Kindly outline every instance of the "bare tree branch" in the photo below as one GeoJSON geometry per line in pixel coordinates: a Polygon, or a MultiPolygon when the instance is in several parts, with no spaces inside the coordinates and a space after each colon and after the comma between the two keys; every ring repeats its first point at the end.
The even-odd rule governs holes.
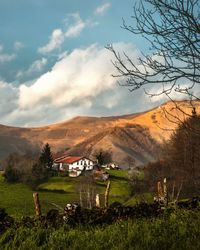
{"type": "MultiPolygon", "coordinates": [[[[115,59],[112,63],[119,73],[113,76],[120,79],[120,85],[128,87],[132,91],[139,89],[143,87],[147,88],[155,85],[157,89],[162,88],[160,92],[150,95],[165,95],[169,96],[172,92],[188,97],[188,99],[200,99],[193,93],[193,89],[200,83],[200,2],[197,0],[142,0],[134,6],[132,18],[136,22],[136,26],[128,25],[124,19],[122,28],[130,32],[134,35],[142,35],[150,44],[150,48],[153,53],[149,55],[142,55],[136,64],[125,52],[121,55],[111,45],[106,47],[113,53],[115,59]]],[[[145,89],[146,93],[149,91],[145,89]]]]}

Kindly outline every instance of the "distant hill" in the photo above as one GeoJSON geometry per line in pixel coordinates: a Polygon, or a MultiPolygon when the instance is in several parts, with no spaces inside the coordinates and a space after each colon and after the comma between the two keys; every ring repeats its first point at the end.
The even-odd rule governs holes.
{"type": "MultiPolygon", "coordinates": [[[[13,152],[24,153],[28,151],[39,151],[43,145],[48,142],[51,146],[54,152],[64,151],[66,154],[83,155],[91,156],[96,150],[103,149],[111,151],[113,156],[113,160],[125,167],[130,158],[134,159],[137,165],[144,164],[157,158],[159,151],[160,144],[169,139],[171,134],[176,127],[178,123],[186,118],[186,114],[191,114],[191,107],[190,103],[186,101],[178,102],[179,107],[183,109],[184,113],[176,109],[174,103],[169,102],[149,111],[141,113],[120,116],[104,117],[76,117],[65,122],[37,128],[22,128],[0,125],[0,160],[6,157],[13,152]]],[[[194,104],[196,108],[197,113],[200,113],[200,102],[196,101],[194,104]]]]}

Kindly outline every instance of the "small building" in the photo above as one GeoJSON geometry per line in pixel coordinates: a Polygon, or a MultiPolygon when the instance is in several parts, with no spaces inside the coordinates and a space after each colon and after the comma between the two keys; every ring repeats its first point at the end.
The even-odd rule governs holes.
{"type": "Polygon", "coordinates": [[[107,181],[109,178],[109,174],[107,172],[100,170],[95,170],[95,172],[94,170],[92,175],[94,179],[94,180],[101,181],[107,181]]]}
{"type": "Polygon", "coordinates": [[[115,163],[110,163],[106,165],[102,165],[101,167],[106,169],[107,170],[114,169],[112,170],[116,169],[114,170],[119,170],[120,169],[118,165],[115,163]]]}
{"type": "Polygon", "coordinates": [[[93,170],[93,166],[95,165],[95,162],[90,159],[86,157],[72,156],[62,156],[64,157],[60,157],[54,160],[54,163],[53,168],[59,170],[57,171],[66,172],[66,171],[68,172],[70,177],[76,177],[80,175],[83,171],[86,171],[93,170]]]}

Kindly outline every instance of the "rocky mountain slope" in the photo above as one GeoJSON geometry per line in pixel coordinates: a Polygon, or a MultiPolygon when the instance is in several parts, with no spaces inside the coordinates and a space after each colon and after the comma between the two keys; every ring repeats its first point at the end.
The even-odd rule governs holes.
{"type": "MultiPolygon", "coordinates": [[[[144,113],[126,115],[115,117],[77,117],[65,122],[37,128],[19,128],[0,125],[0,159],[4,158],[13,152],[24,153],[28,151],[39,151],[44,144],[48,142],[51,146],[54,152],[63,151],[68,154],[85,155],[90,156],[97,150],[102,149],[111,151],[115,161],[124,166],[128,166],[130,159],[134,159],[137,165],[144,164],[155,159],[158,155],[159,151],[159,146],[164,140],[168,140],[171,134],[179,122],[185,119],[192,110],[189,102],[178,102],[178,109],[173,102],[169,102],[144,113]],[[184,112],[179,111],[181,108],[184,112]]],[[[198,114],[200,110],[200,102],[193,102],[198,114]]]]}

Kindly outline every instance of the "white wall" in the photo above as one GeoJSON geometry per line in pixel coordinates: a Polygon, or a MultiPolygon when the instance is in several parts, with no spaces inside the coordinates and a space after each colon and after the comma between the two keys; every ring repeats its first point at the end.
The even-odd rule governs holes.
{"type": "Polygon", "coordinates": [[[69,165],[69,170],[73,170],[71,169],[76,168],[78,167],[80,170],[84,170],[84,166],[86,166],[86,170],[92,170],[93,168],[93,164],[94,166],[93,162],[85,158],[84,158],[76,162],[73,162],[75,163],[69,165]]]}
{"type": "MultiPolygon", "coordinates": [[[[84,158],[82,158],[82,159],[78,161],[73,163],[74,164],[69,164],[69,171],[75,169],[75,168],[79,168],[82,172],[84,170],[84,167],[86,167],[85,169],[88,170],[92,170],[93,168],[94,163],[88,159],[84,158]]],[[[60,163],[59,169],[62,171],[66,170],[65,169],[64,165],[66,164],[60,163]]]]}

